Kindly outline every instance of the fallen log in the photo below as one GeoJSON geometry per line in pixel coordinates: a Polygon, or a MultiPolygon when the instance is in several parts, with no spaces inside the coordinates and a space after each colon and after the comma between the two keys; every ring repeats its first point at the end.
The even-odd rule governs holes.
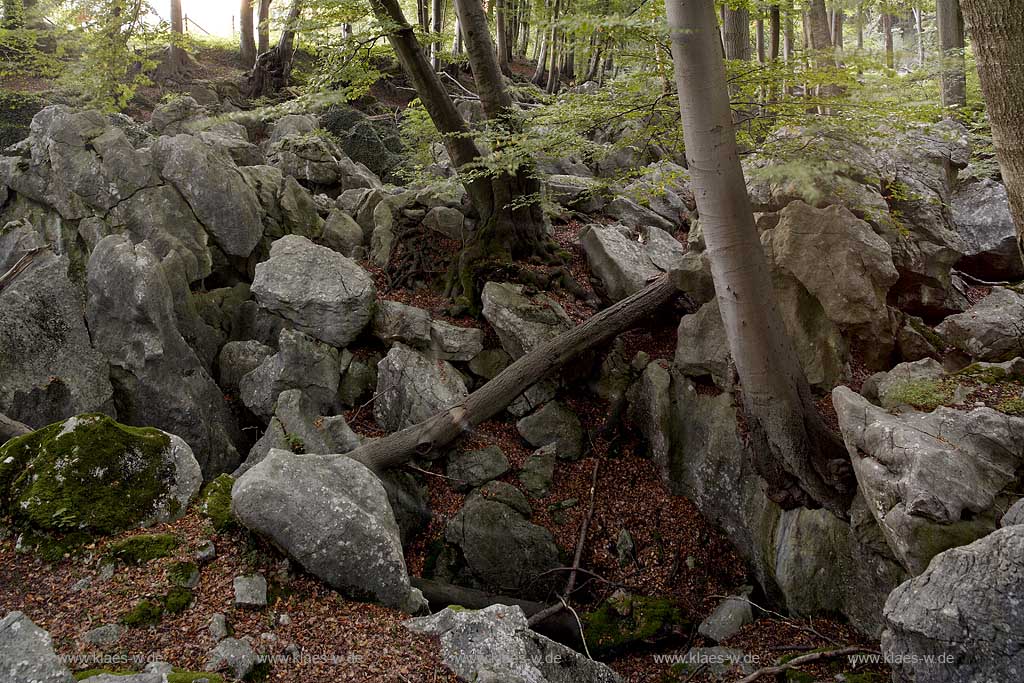
{"type": "Polygon", "coordinates": [[[445,446],[480,423],[496,415],[526,390],[581,353],[629,329],[663,305],[677,292],[690,290],[691,273],[681,271],[660,276],[652,281],[642,290],[596,314],[588,320],[542,345],[519,359],[460,403],[417,424],[366,444],[346,455],[377,471],[403,464],[414,457],[423,456],[445,446]]]}
{"type": "Polygon", "coordinates": [[[543,603],[528,601],[438,581],[416,577],[410,577],[412,585],[421,591],[433,610],[438,611],[450,605],[456,605],[469,609],[483,609],[495,604],[519,606],[530,620],[530,629],[575,649],[581,648],[582,643],[579,626],[572,614],[567,611],[548,615],[544,618],[535,621],[531,618],[544,611],[547,606],[543,603]]]}

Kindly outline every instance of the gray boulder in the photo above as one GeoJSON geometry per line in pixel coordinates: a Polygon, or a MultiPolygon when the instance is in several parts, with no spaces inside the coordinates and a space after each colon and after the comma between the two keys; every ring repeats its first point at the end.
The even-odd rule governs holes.
{"type": "Polygon", "coordinates": [[[624,225],[637,229],[649,226],[666,231],[674,231],[677,226],[674,222],[665,218],[650,208],[642,205],[627,196],[617,196],[604,209],[605,213],[615,218],[624,225]]]}
{"type": "Polygon", "coordinates": [[[453,485],[456,490],[465,491],[482,485],[505,474],[510,468],[508,459],[499,447],[491,446],[486,448],[469,452],[450,455],[447,471],[447,476],[453,480],[453,485]]]}
{"type": "MultiPolygon", "coordinates": [[[[92,347],[85,319],[81,291],[67,278],[67,261],[47,250],[36,255],[32,264],[0,292],[0,413],[38,428],[72,415],[87,412],[113,410],[112,392],[106,360],[92,347]]],[[[6,240],[16,236],[5,229],[0,236],[0,250],[6,240]]],[[[25,251],[16,248],[7,260],[16,261],[25,251]]],[[[14,262],[0,265],[5,273],[14,262]]]]}
{"type": "Polygon", "coordinates": [[[406,621],[405,627],[416,633],[439,636],[441,645],[441,659],[461,680],[500,683],[619,683],[622,679],[611,669],[529,629],[526,617],[520,607],[499,604],[480,610],[455,610],[448,608],[436,614],[406,621]]]}
{"type": "Polygon", "coordinates": [[[0,677],[7,683],[72,683],[74,679],[67,668],[54,652],[50,635],[31,621],[28,617],[18,611],[13,611],[6,614],[0,622],[0,677]]]}
{"type": "Polygon", "coordinates": [[[517,430],[524,439],[537,449],[552,444],[559,459],[576,460],[583,454],[583,429],[576,414],[558,401],[547,402],[540,410],[519,420],[516,425],[517,430]]]}
{"type": "Polygon", "coordinates": [[[388,606],[415,613],[425,606],[422,596],[410,586],[397,525],[384,488],[379,479],[366,467],[344,456],[297,455],[273,449],[264,460],[244,474],[235,482],[232,492],[232,512],[241,523],[251,530],[268,538],[307,570],[338,590],[358,598],[372,600],[388,606]]]}
{"type": "Polygon", "coordinates": [[[522,494],[509,485],[495,486],[500,482],[493,482],[487,487],[476,491],[467,498],[465,504],[448,523],[445,532],[446,540],[459,548],[472,578],[482,586],[497,590],[514,592],[529,588],[533,592],[542,591],[547,582],[535,580],[543,573],[559,566],[559,553],[553,537],[547,529],[530,523],[524,515],[524,509],[529,512],[529,506],[522,494]],[[508,500],[500,493],[508,487],[518,496],[508,500]]]}
{"type": "Polygon", "coordinates": [[[1024,497],[1012,505],[1000,519],[1000,527],[1004,527],[1024,524],[1024,497]]]}
{"type": "Polygon", "coordinates": [[[267,606],[267,580],[260,574],[236,576],[233,580],[234,606],[240,608],[252,608],[259,609],[267,606]]]}
{"type": "Polygon", "coordinates": [[[152,148],[153,159],[163,178],[172,184],[188,203],[195,215],[225,254],[244,258],[250,255],[264,233],[259,201],[254,191],[248,185],[231,158],[222,152],[204,144],[197,138],[187,135],[159,138],[152,148]]]}
{"type": "Polygon", "coordinates": [[[833,402],[861,492],[893,553],[913,576],[924,571],[932,557],[946,549],[967,544],[995,530],[1001,511],[1008,506],[1007,493],[1017,481],[1017,470],[1024,461],[1024,418],[1012,417],[985,407],[966,412],[940,407],[930,413],[911,412],[893,416],[844,386],[833,390],[833,402]]]}
{"type": "Polygon", "coordinates": [[[530,297],[524,295],[522,286],[505,283],[487,282],[482,293],[483,316],[496,332],[504,349],[513,359],[517,359],[572,327],[572,322],[559,304],[553,300],[541,294],[530,297]]]}
{"type": "Polygon", "coordinates": [[[271,248],[269,260],[257,265],[252,291],[261,306],[287,319],[298,329],[330,345],[343,348],[356,338],[371,318],[376,289],[370,276],[353,261],[330,249],[315,245],[306,238],[288,235],[274,242],[271,248]]]}
{"type": "Polygon", "coordinates": [[[518,475],[520,481],[527,494],[535,498],[541,498],[546,496],[552,486],[557,455],[555,445],[550,444],[537,450],[526,459],[518,475]]]}
{"type": "Polygon", "coordinates": [[[397,342],[417,348],[424,348],[430,345],[430,337],[431,317],[429,313],[422,309],[395,301],[381,300],[376,307],[371,326],[374,337],[388,345],[397,342]]]}
{"type": "Polygon", "coordinates": [[[753,610],[749,598],[750,590],[740,595],[727,598],[719,604],[713,612],[700,623],[698,631],[701,635],[717,643],[722,641],[736,634],[745,626],[754,621],[753,610]]]}
{"type": "Polygon", "coordinates": [[[133,245],[127,237],[112,235],[101,240],[90,257],[87,269],[88,296],[86,318],[93,345],[109,362],[121,421],[130,424],[156,427],[181,437],[191,446],[206,476],[210,477],[236,467],[239,458],[232,440],[238,437],[237,427],[219,389],[180,333],[175,319],[172,293],[158,259],[145,245],[133,245]]]}
{"type": "Polygon", "coordinates": [[[374,402],[374,416],[377,422],[388,431],[396,431],[423,421],[441,410],[449,408],[465,399],[469,393],[460,374],[451,364],[441,360],[431,360],[415,350],[397,342],[378,366],[377,398],[374,402]]]}
{"type": "Polygon", "coordinates": [[[439,206],[429,209],[423,220],[424,226],[448,238],[461,242],[468,237],[465,227],[465,217],[459,210],[444,206],[439,206]]]}
{"type": "Polygon", "coordinates": [[[252,647],[248,638],[240,639],[230,637],[220,640],[210,653],[204,666],[205,671],[229,671],[236,679],[244,680],[255,668],[259,662],[259,657],[252,647]]]}
{"type": "Polygon", "coordinates": [[[1009,288],[994,287],[990,294],[963,313],[947,317],[934,330],[951,344],[975,360],[999,362],[1024,354],[1024,330],[1021,322],[1024,318],[1024,296],[1009,288]]]}
{"type": "Polygon", "coordinates": [[[219,383],[220,387],[229,393],[238,393],[241,378],[254,370],[274,354],[274,349],[254,340],[248,341],[234,341],[226,343],[222,348],[218,357],[219,383]]]}
{"type": "Polygon", "coordinates": [[[677,344],[673,364],[682,374],[693,377],[709,376],[718,387],[727,388],[732,387],[731,355],[718,303],[715,298],[701,307],[696,313],[682,316],[677,331],[677,344]]]}
{"type": "Polygon", "coordinates": [[[882,638],[882,651],[892,663],[893,680],[902,683],[950,683],[1019,680],[1024,672],[1024,643],[1020,636],[1024,627],[1024,526],[1012,526],[994,532],[968,545],[948,550],[936,556],[923,573],[897,587],[886,602],[884,612],[886,628],[882,638]]]}
{"type": "Polygon", "coordinates": [[[280,394],[288,389],[299,389],[312,401],[317,414],[331,414],[336,403],[339,381],[339,354],[337,350],[299,331],[286,329],[281,331],[278,341],[279,350],[239,380],[239,391],[242,402],[256,415],[268,420],[274,412],[274,408],[280,394]]]}
{"type": "Polygon", "coordinates": [[[483,349],[484,332],[478,328],[457,326],[441,320],[432,320],[430,327],[430,355],[435,358],[453,361],[469,361],[477,356],[483,349]]]}
{"type": "Polygon", "coordinates": [[[358,247],[364,246],[364,236],[362,228],[351,215],[340,209],[336,208],[331,210],[323,229],[322,240],[325,245],[347,257],[353,257],[358,247]]]}
{"type": "Polygon", "coordinates": [[[590,225],[582,239],[582,245],[591,271],[601,280],[607,297],[613,301],[618,301],[644,288],[648,282],[665,272],[680,266],[684,253],[683,246],[669,234],[658,228],[648,224],[637,235],[622,226],[590,225]]]}
{"type": "Polygon", "coordinates": [[[950,203],[953,221],[964,244],[964,255],[956,265],[958,269],[987,281],[1000,280],[1015,280],[1024,278],[1024,268],[1017,242],[1017,234],[1010,210],[1007,193],[1004,185],[991,179],[984,179],[961,187],[953,194],[950,203]]]}

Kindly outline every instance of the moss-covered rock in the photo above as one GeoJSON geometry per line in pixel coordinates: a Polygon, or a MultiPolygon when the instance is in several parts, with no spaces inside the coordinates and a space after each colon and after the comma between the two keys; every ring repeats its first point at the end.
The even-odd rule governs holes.
{"type": "Polygon", "coordinates": [[[905,404],[923,411],[929,412],[942,405],[950,403],[953,398],[953,388],[945,380],[931,379],[920,379],[903,382],[892,387],[889,392],[887,398],[897,404],[905,404]]]}
{"type": "Polygon", "coordinates": [[[159,622],[163,614],[163,605],[156,601],[147,599],[143,599],[136,603],[134,607],[122,617],[121,621],[125,626],[134,627],[154,625],[159,622]]]}
{"type": "Polygon", "coordinates": [[[172,585],[187,588],[191,588],[198,584],[199,570],[197,563],[186,561],[173,563],[167,570],[168,578],[172,585]]]}
{"type": "Polygon", "coordinates": [[[16,143],[27,137],[29,133],[29,127],[33,116],[46,106],[46,102],[39,97],[31,94],[0,89],[0,150],[16,143]]]}
{"type": "Polygon", "coordinates": [[[585,635],[589,650],[595,655],[619,652],[626,648],[644,644],[650,645],[690,627],[689,623],[683,616],[679,608],[667,599],[625,595],[606,600],[597,610],[584,615],[583,620],[585,635]]]}
{"type": "Polygon", "coordinates": [[[178,586],[173,586],[164,598],[164,612],[168,614],[177,614],[187,609],[193,600],[193,595],[192,591],[186,588],[178,586]]]}
{"type": "Polygon", "coordinates": [[[108,549],[108,556],[125,564],[136,565],[144,564],[155,559],[170,556],[179,545],[177,537],[172,534],[143,534],[125,539],[111,544],[108,549]]]}
{"type": "Polygon", "coordinates": [[[102,414],[84,414],[49,426],[5,443],[0,449],[0,516],[7,516],[16,530],[46,537],[107,535],[177,518],[201,486],[201,471],[190,449],[181,439],[156,429],[125,426],[102,414]]]}
{"type": "Polygon", "coordinates": [[[231,512],[231,491],[235,481],[233,477],[227,474],[222,474],[205,486],[200,496],[199,510],[201,514],[209,519],[216,531],[223,532],[238,525],[231,512]]]}

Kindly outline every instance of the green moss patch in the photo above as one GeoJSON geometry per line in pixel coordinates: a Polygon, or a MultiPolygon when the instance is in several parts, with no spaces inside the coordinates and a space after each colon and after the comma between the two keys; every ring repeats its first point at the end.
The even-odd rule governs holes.
{"type": "Polygon", "coordinates": [[[619,599],[606,601],[595,611],[584,615],[583,620],[585,635],[588,647],[593,654],[610,654],[644,644],[651,645],[684,629],[688,629],[689,625],[678,608],[667,599],[629,596],[619,599]]]}
{"type": "Polygon", "coordinates": [[[176,536],[172,534],[141,534],[113,543],[108,548],[108,555],[112,558],[129,565],[140,565],[159,558],[170,556],[180,544],[176,536]]]}
{"type": "Polygon", "coordinates": [[[47,103],[41,98],[31,94],[0,89],[0,149],[10,146],[28,137],[31,120],[47,103]]]}
{"type": "Polygon", "coordinates": [[[156,429],[127,427],[102,414],[85,414],[41,429],[0,446],[0,515],[9,517],[13,526],[20,531],[32,531],[45,535],[59,535],[79,532],[90,535],[109,535],[137,527],[171,502],[168,498],[175,471],[165,455],[171,443],[168,435],[156,429]]]}
{"type": "Polygon", "coordinates": [[[121,621],[125,626],[132,627],[148,626],[158,624],[163,614],[163,605],[156,601],[144,599],[138,602],[129,612],[122,617],[121,621]]]}
{"type": "Polygon", "coordinates": [[[891,402],[908,405],[922,411],[929,412],[940,406],[950,403],[953,398],[954,388],[945,380],[909,380],[893,386],[888,393],[888,397],[891,402]]]}
{"type": "Polygon", "coordinates": [[[188,588],[193,584],[193,579],[198,575],[199,569],[197,563],[186,561],[172,563],[167,572],[168,578],[172,585],[188,588]]]}
{"type": "Polygon", "coordinates": [[[182,612],[189,607],[193,599],[193,594],[191,590],[180,586],[176,586],[171,588],[164,600],[164,612],[171,614],[177,614],[182,612]]]}
{"type": "Polygon", "coordinates": [[[235,479],[227,474],[221,474],[205,486],[200,496],[199,509],[201,514],[209,519],[217,532],[227,531],[237,525],[231,511],[231,492],[235,479]]]}

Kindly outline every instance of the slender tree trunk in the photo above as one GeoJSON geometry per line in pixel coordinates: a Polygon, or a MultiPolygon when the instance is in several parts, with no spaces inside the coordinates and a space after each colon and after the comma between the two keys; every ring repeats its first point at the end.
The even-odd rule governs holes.
{"type": "Polygon", "coordinates": [[[443,26],[445,11],[445,5],[443,0],[432,0],[432,16],[431,31],[433,38],[430,45],[430,54],[431,66],[436,72],[440,67],[440,62],[441,34],[443,30],[443,26]]]}
{"type": "Polygon", "coordinates": [[[256,46],[253,28],[253,15],[252,0],[241,0],[240,9],[240,57],[243,67],[247,69],[251,68],[254,64],[256,59],[256,46]]]}
{"type": "Polygon", "coordinates": [[[727,59],[749,61],[751,57],[750,40],[750,18],[748,9],[732,9],[726,6],[725,11],[724,36],[725,55],[727,59]]]}
{"type": "Polygon", "coordinates": [[[530,14],[532,6],[528,0],[520,0],[521,10],[521,18],[520,16],[521,26],[520,31],[522,39],[519,45],[517,54],[521,59],[525,59],[529,49],[531,31],[530,14]]]}
{"type": "Polygon", "coordinates": [[[508,33],[506,25],[505,8],[505,0],[496,0],[496,51],[499,68],[501,73],[507,75],[511,75],[511,70],[509,64],[508,33]]]}
{"type": "Polygon", "coordinates": [[[859,2],[857,6],[857,13],[856,17],[857,25],[857,45],[858,51],[863,50],[864,46],[864,34],[865,16],[863,2],[859,2]]]}
{"type": "Polygon", "coordinates": [[[456,16],[455,25],[453,51],[453,55],[462,55],[464,46],[462,27],[461,21],[456,16]]]}
{"type": "MultiPolygon", "coordinates": [[[[551,55],[548,73],[548,77],[545,90],[548,94],[553,94],[557,93],[560,87],[561,76],[560,71],[560,61],[563,45],[562,43],[561,32],[556,30],[552,38],[551,49],[551,55]]],[[[559,6],[556,1],[556,8],[559,6]]]]}
{"type": "Polygon", "coordinates": [[[940,81],[942,106],[948,108],[961,108],[966,106],[966,72],[964,52],[965,46],[965,37],[964,22],[959,0],[937,0],[936,4],[941,64],[940,81]]]}
{"type": "Polygon", "coordinates": [[[882,16],[882,28],[884,37],[885,49],[885,60],[887,68],[891,69],[895,69],[895,61],[892,26],[892,15],[885,13],[882,16]]]}
{"type": "Polygon", "coordinates": [[[759,63],[764,64],[766,60],[765,35],[765,28],[763,19],[759,17],[755,22],[755,41],[757,57],[759,63]]]}
{"type": "Polygon", "coordinates": [[[549,64],[545,86],[546,92],[553,94],[558,78],[559,34],[557,23],[559,16],[561,4],[561,0],[554,0],[552,15],[552,26],[548,40],[549,64]]]}
{"type": "Polygon", "coordinates": [[[1024,4],[1016,0],[961,0],[962,10],[973,42],[982,89],[990,120],[996,154],[1009,198],[1011,210],[1017,230],[1019,245],[1024,252],[1024,4]]]}
{"type": "Polygon", "coordinates": [[[780,8],[778,4],[775,4],[770,7],[769,16],[769,57],[772,61],[778,59],[780,55],[780,45],[781,23],[780,8]]]}
{"type": "MultiPolygon", "coordinates": [[[[270,35],[270,20],[271,0],[260,0],[258,8],[257,26],[258,42],[257,49],[258,53],[263,53],[270,49],[269,39],[270,35]]],[[[351,25],[349,25],[350,29],[351,32],[351,25]]]]}
{"type": "Polygon", "coordinates": [[[184,31],[183,24],[183,17],[181,0],[171,0],[170,7],[170,26],[172,34],[179,36],[183,35],[184,31]]]}
{"type": "Polygon", "coordinates": [[[795,48],[795,40],[793,20],[791,15],[787,12],[784,21],[784,34],[783,55],[785,63],[789,63],[793,57],[795,48]]]}
{"type": "MultiPolygon", "coordinates": [[[[544,32],[538,25],[538,36],[536,44],[537,48],[536,69],[531,82],[540,87],[545,86],[547,81],[547,69],[546,65],[548,54],[550,47],[550,37],[554,32],[544,32]]],[[[549,5],[549,0],[545,0],[545,10],[549,5]]]]}
{"type": "Polygon", "coordinates": [[[844,39],[843,35],[845,24],[845,14],[844,10],[840,8],[833,9],[832,22],[832,29],[831,34],[833,47],[841,51],[844,47],[844,39]]]}
{"type": "Polygon", "coordinates": [[[740,378],[747,426],[753,440],[752,453],[772,499],[784,507],[823,506],[845,518],[854,490],[844,449],[820,417],[805,376],[776,306],[771,277],[755,224],[739,158],[731,116],[724,64],[720,55],[712,0],[666,0],[666,5],[687,157],[695,196],[711,263],[715,286],[730,350],[740,378]]]}
{"type": "Polygon", "coordinates": [[[811,0],[808,12],[809,37],[811,48],[818,53],[825,53],[827,61],[831,62],[831,54],[832,43],[828,15],[825,6],[825,0],[811,0]]]}
{"type": "Polygon", "coordinates": [[[424,34],[428,31],[429,22],[427,0],[416,0],[417,4],[417,18],[420,29],[424,34]]]}
{"type": "Polygon", "coordinates": [[[251,99],[271,95],[290,85],[290,76],[295,50],[295,41],[303,0],[292,0],[279,42],[275,47],[259,55],[249,75],[246,93],[251,99]]]}

